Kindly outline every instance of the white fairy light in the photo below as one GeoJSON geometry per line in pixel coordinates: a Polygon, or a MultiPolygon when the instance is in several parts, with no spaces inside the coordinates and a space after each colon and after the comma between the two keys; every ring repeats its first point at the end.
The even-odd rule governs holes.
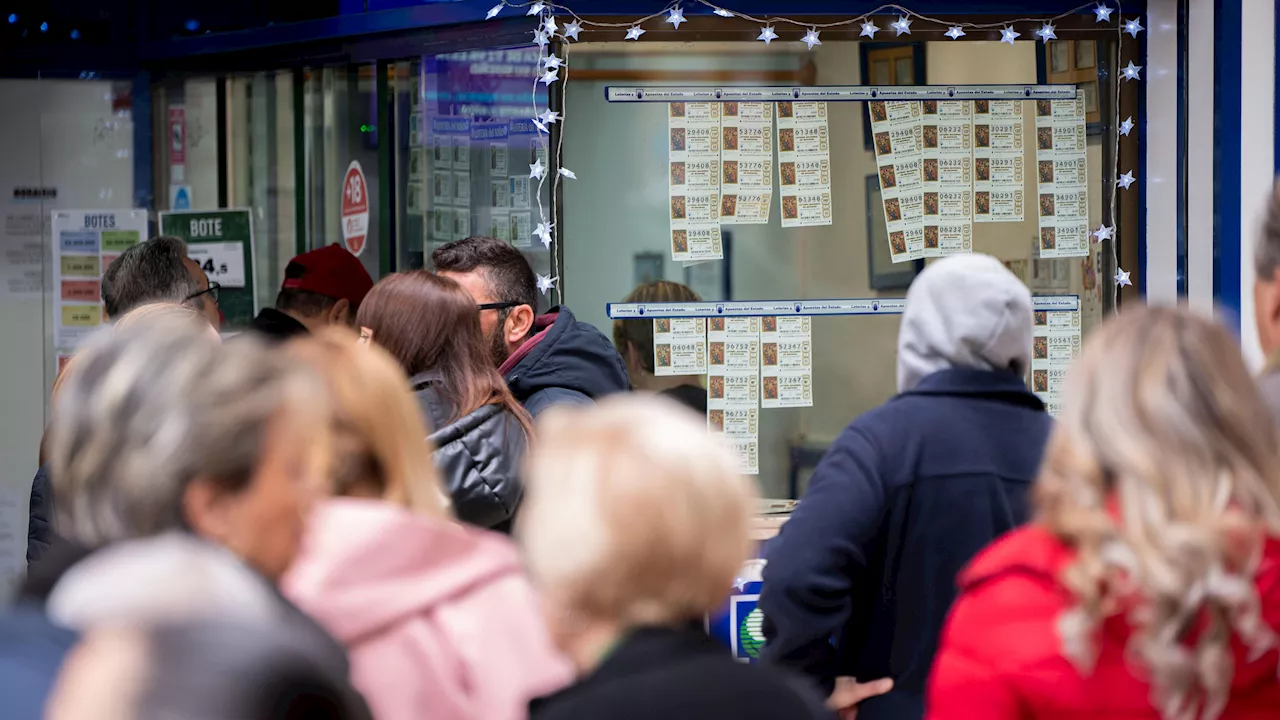
{"type": "Polygon", "coordinates": [[[1135,126],[1135,124],[1131,116],[1122,122],[1119,128],[1120,134],[1127,137],[1135,126]]]}
{"type": "Polygon", "coordinates": [[[860,37],[869,37],[874,39],[875,34],[880,30],[873,21],[868,20],[861,24],[861,28],[860,37]]]}
{"type": "Polygon", "coordinates": [[[755,39],[765,42],[766,45],[770,44],[773,39],[777,39],[779,37],[774,30],[773,26],[767,25],[760,31],[759,36],[755,39]]]}
{"type": "Polygon", "coordinates": [[[1122,74],[1126,81],[1131,80],[1136,80],[1140,79],[1140,71],[1143,66],[1135,66],[1131,60],[1126,67],[1122,69],[1122,74]]]}
{"type": "Polygon", "coordinates": [[[963,29],[959,25],[950,27],[946,32],[945,35],[951,39],[955,40],[966,35],[963,29]]]}
{"type": "Polygon", "coordinates": [[[537,2],[531,6],[526,13],[526,16],[535,16],[541,14],[545,9],[545,4],[542,2],[537,2]]]}
{"type": "Polygon", "coordinates": [[[545,85],[549,85],[557,81],[559,78],[558,68],[545,71],[539,79],[539,82],[545,85]]]}
{"type": "Polygon", "coordinates": [[[558,169],[558,174],[568,179],[577,179],[576,173],[566,168],[562,167],[558,169]]]}
{"type": "Polygon", "coordinates": [[[1095,21],[1096,23],[1109,22],[1113,10],[1100,2],[1093,10],[1096,16],[1095,21]]]}
{"type": "Polygon", "coordinates": [[[646,31],[637,25],[638,26],[632,26],[627,32],[625,38],[627,40],[638,40],[646,31]]]}
{"type": "Polygon", "coordinates": [[[548,55],[542,59],[542,67],[545,69],[554,69],[562,67],[564,63],[562,59],[555,55],[548,55]]]}
{"type": "Polygon", "coordinates": [[[503,10],[504,6],[503,4],[498,4],[490,9],[486,15],[486,20],[490,20],[496,17],[503,10]]]}
{"type": "Polygon", "coordinates": [[[554,36],[559,28],[555,19],[554,16],[547,16],[543,22],[543,28],[548,35],[554,36]]]}
{"type": "Polygon", "coordinates": [[[672,24],[675,29],[679,29],[680,25],[687,21],[680,6],[677,6],[671,10],[666,22],[672,24]]]}
{"type": "Polygon", "coordinates": [[[807,45],[809,50],[812,50],[814,47],[823,44],[819,38],[819,32],[814,28],[810,28],[801,41],[807,45]]]}
{"type": "Polygon", "coordinates": [[[1113,237],[1114,228],[1106,225],[1101,225],[1098,229],[1092,232],[1092,234],[1096,239],[1097,243],[1102,241],[1112,239],[1113,237]]]}
{"type": "Polygon", "coordinates": [[[581,29],[581,24],[575,20],[564,27],[563,36],[568,39],[578,40],[581,29]]]}
{"type": "Polygon", "coordinates": [[[1118,177],[1117,185],[1123,189],[1128,189],[1136,180],[1131,170],[1118,177]]]}
{"type": "Polygon", "coordinates": [[[530,173],[529,177],[532,179],[540,180],[544,178],[546,173],[546,169],[542,164],[541,158],[536,159],[535,163],[530,165],[530,173]]]}
{"type": "Polygon", "coordinates": [[[537,284],[539,291],[545,295],[553,288],[557,279],[539,274],[537,274],[537,284]]]}
{"type": "Polygon", "coordinates": [[[1011,26],[1006,26],[1001,32],[1002,36],[1000,41],[1013,45],[1017,37],[1021,35],[1011,26]]]}
{"type": "Polygon", "coordinates": [[[1118,268],[1118,271],[1114,278],[1118,287],[1128,286],[1132,286],[1131,277],[1131,273],[1118,268]]]}
{"type": "Polygon", "coordinates": [[[1132,37],[1136,39],[1138,33],[1145,29],[1141,26],[1139,17],[1126,21],[1124,28],[1124,32],[1129,33],[1132,37]]]}
{"type": "Polygon", "coordinates": [[[895,36],[909,35],[911,34],[910,27],[912,20],[911,18],[904,16],[899,16],[898,20],[891,24],[892,29],[895,31],[895,36]]]}
{"type": "Polygon", "coordinates": [[[1057,39],[1055,26],[1047,22],[1034,33],[1043,41],[1047,43],[1050,40],[1055,40],[1057,39]]]}
{"type": "Polygon", "coordinates": [[[716,7],[713,11],[715,15],[726,18],[731,18],[735,17],[733,13],[720,7],[716,7]]]}
{"type": "Polygon", "coordinates": [[[555,124],[561,117],[560,113],[548,109],[539,115],[538,119],[546,125],[555,124]]]}

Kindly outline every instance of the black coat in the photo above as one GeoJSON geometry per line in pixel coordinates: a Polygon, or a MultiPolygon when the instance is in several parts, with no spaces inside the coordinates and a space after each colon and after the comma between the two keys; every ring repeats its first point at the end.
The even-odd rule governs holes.
{"type": "Polygon", "coordinates": [[[441,397],[435,386],[439,376],[431,371],[414,376],[412,386],[422,411],[435,431],[428,437],[436,447],[434,460],[452,500],[454,512],[460,520],[484,528],[507,531],[522,498],[524,488],[520,470],[527,445],[525,432],[516,417],[500,405],[486,405],[450,423],[453,411],[441,397]]]}
{"type": "Polygon", "coordinates": [[[34,562],[48,549],[54,538],[52,526],[53,504],[52,489],[47,465],[41,467],[33,479],[29,503],[29,517],[28,540],[26,559],[29,566],[34,562]]]}
{"type": "Polygon", "coordinates": [[[306,326],[288,314],[272,308],[265,308],[250,322],[250,329],[261,336],[271,340],[283,341],[307,334],[308,330],[306,326]]]}
{"type": "Polygon", "coordinates": [[[1029,520],[1029,495],[1053,421],[1040,401],[1014,373],[955,368],[929,375],[915,387],[854,420],[826,453],[795,512],[767,548],[759,606],[764,616],[765,658],[803,670],[828,688],[836,676],[853,676],[865,682],[890,676],[895,683],[893,691],[860,704],[858,720],[908,720],[923,717],[925,688],[944,621],[956,594],[956,575],[977,552],[1001,534],[1029,520]]]}
{"type": "Polygon", "coordinates": [[[737,663],[724,647],[697,630],[652,628],[635,631],[613,651],[594,672],[566,690],[531,703],[531,720],[834,720],[814,688],[804,680],[781,669],[737,663]]]}

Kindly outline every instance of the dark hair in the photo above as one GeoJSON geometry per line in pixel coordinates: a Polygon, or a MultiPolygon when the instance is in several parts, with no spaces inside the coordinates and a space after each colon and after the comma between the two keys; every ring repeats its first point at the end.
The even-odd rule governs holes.
{"type": "MultiPolygon", "coordinates": [[[[655,373],[653,343],[653,320],[613,320],[613,342],[618,353],[626,356],[627,346],[634,347],[637,351],[644,369],[650,373],[655,373]]],[[[700,296],[686,285],[660,280],[641,285],[634,289],[622,302],[627,303],[686,302],[702,302],[700,296]]]]}
{"type": "MultiPolygon", "coordinates": [[[[128,248],[109,265],[102,277],[101,288],[105,311],[110,318],[117,318],[141,305],[158,302],[193,303],[187,299],[201,291],[198,284],[184,264],[187,253],[186,243],[178,237],[160,236],[128,248]]],[[[203,308],[203,295],[199,300],[203,308]]]]}
{"type": "Polygon", "coordinates": [[[528,413],[512,395],[504,380],[494,367],[483,336],[474,299],[456,281],[422,270],[391,274],[376,284],[366,297],[357,314],[357,324],[372,331],[374,341],[396,358],[410,377],[432,370],[439,373],[438,390],[452,412],[451,422],[489,404],[501,404],[518,419],[527,434],[532,436],[532,422],[528,413]]]}
{"type": "Polygon", "coordinates": [[[179,717],[194,720],[236,718],[247,720],[351,720],[368,717],[367,709],[349,683],[324,657],[329,651],[318,638],[309,636],[298,624],[288,623],[272,626],[221,621],[190,621],[162,624],[144,631],[148,666],[144,686],[138,698],[135,717],[142,720],[179,717]]]}
{"type": "MultiPolygon", "coordinates": [[[[336,299],[315,292],[296,289],[284,288],[279,291],[275,304],[276,309],[282,311],[290,311],[309,318],[317,316],[327,312],[337,303],[336,299]]],[[[307,272],[306,267],[296,262],[290,262],[285,269],[285,280],[302,278],[307,272]]]]}
{"type": "Polygon", "coordinates": [[[1256,247],[1254,259],[1256,276],[1259,280],[1268,281],[1275,279],[1276,271],[1280,268],[1280,181],[1277,182],[1273,189],[1261,235],[1256,247]]]}
{"type": "Polygon", "coordinates": [[[494,302],[513,302],[527,305],[536,312],[538,305],[538,295],[535,274],[528,261],[520,251],[508,243],[487,236],[475,236],[441,246],[432,253],[432,263],[436,272],[468,273],[478,270],[483,272],[494,302]]]}

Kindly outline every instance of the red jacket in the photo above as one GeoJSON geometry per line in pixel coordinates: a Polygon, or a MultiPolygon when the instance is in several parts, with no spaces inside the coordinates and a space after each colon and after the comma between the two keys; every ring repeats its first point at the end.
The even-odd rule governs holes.
{"type": "MultiPolygon", "coordinates": [[[[1044,528],[1033,524],[1009,533],[979,554],[959,578],[960,593],[950,613],[929,683],[927,720],[1083,719],[1096,720],[1160,720],[1150,701],[1150,684],[1134,675],[1124,663],[1124,650],[1130,631],[1122,617],[1113,617],[1103,624],[1100,655],[1094,672],[1085,677],[1063,656],[1056,628],[1058,619],[1072,599],[1057,578],[1074,553],[1044,528]]],[[[1220,720],[1249,720],[1280,717],[1280,680],[1276,679],[1280,655],[1273,649],[1250,663],[1244,645],[1236,640],[1233,684],[1229,703],[1220,720]]],[[[1257,578],[1264,619],[1271,628],[1280,628],[1280,542],[1268,539],[1257,578]]]]}

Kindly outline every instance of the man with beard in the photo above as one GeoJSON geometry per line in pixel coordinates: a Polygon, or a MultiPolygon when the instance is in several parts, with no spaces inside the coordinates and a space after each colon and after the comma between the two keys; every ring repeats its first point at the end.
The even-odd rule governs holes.
{"type": "Polygon", "coordinates": [[[540,316],[536,315],[537,291],[534,271],[518,249],[495,238],[476,236],[442,246],[433,252],[432,259],[436,272],[459,283],[477,301],[480,321],[494,361],[515,396],[535,418],[549,407],[561,404],[585,405],[602,396],[628,390],[630,386],[624,363],[607,338],[590,324],[577,321],[567,308],[557,307],[540,316]]]}

